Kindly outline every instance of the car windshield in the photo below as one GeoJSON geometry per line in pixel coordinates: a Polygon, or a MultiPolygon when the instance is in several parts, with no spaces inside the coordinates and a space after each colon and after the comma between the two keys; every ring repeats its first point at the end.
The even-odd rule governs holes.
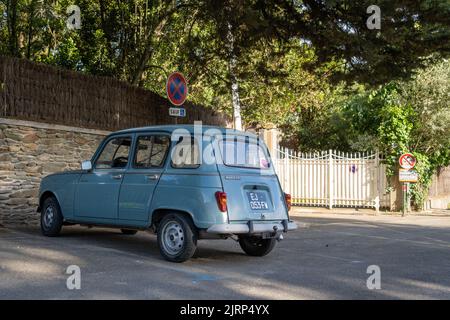
{"type": "Polygon", "coordinates": [[[228,166],[233,166],[260,169],[267,169],[270,165],[265,149],[259,141],[251,139],[247,136],[236,136],[232,138],[227,138],[219,141],[219,145],[224,164],[228,166]]]}

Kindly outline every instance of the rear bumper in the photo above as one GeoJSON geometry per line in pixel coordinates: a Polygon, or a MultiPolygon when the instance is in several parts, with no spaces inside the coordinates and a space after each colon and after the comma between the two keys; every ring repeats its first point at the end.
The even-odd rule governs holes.
{"type": "Polygon", "coordinates": [[[272,223],[262,223],[254,221],[249,221],[248,223],[226,224],[217,224],[213,225],[207,229],[207,233],[220,234],[253,234],[273,232],[285,232],[297,229],[297,224],[291,221],[284,220],[286,221],[283,223],[276,222],[272,223]]]}

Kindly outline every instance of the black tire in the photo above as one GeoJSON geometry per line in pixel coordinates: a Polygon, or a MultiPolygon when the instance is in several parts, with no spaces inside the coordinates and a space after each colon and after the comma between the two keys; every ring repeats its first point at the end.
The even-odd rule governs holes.
{"type": "Polygon", "coordinates": [[[127,235],[134,235],[138,232],[137,230],[127,229],[121,229],[122,234],[127,235]]]}
{"type": "Polygon", "coordinates": [[[167,260],[173,262],[183,262],[191,258],[194,254],[197,248],[197,231],[191,220],[183,215],[174,213],[166,214],[159,224],[157,230],[157,237],[160,253],[167,260]]]}
{"type": "Polygon", "coordinates": [[[61,210],[58,201],[53,197],[49,197],[44,200],[42,208],[41,213],[40,225],[42,234],[46,236],[53,237],[58,236],[61,230],[63,223],[63,218],[61,210]]]}
{"type": "Polygon", "coordinates": [[[262,237],[252,236],[239,236],[239,243],[243,251],[247,254],[251,256],[264,256],[271,252],[274,248],[277,240],[275,238],[265,239],[260,238],[262,237]]]}

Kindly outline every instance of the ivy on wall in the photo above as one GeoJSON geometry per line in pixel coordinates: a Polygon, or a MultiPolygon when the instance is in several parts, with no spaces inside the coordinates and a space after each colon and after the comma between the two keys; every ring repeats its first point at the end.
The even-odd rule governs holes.
{"type": "Polygon", "coordinates": [[[358,92],[333,104],[333,114],[319,117],[315,115],[309,122],[302,122],[294,135],[300,143],[299,147],[304,150],[308,146],[301,143],[307,143],[304,132],[312,128],[327,128],[324,133],[318,130],[313,130],[315,140],[313,147],[319,149],[324,147],[352,152],[359,151],[378,150],[384,155],[384,161],[387,165],[387,173],[390,178],[398,174],[398,158],[405,152],[413,153],[418,160],[415,169],[419,175],[419,181],[411,187],[413,204],[417,210],[422,208],[432,181],[433,174],[437,173],[439,169],[450,164],[450,61],[443,59],[423,69],[419,69],[413,77],[407,81],[394,81],[372,90],[362,87],[352,88],[358,92]]]}
{"type": "Polygon", "coordinates": [[[380,121],[377,130],[379,148],[385,156],[385,161],[388,166],[388,175],[392,177],[397,173],[399,156],[403,153],[410,152],[416,157],[417,161],[415,168],[419,176],[418,182],[411,185],[411,194],[414,206],[418,209],[422,209],[434,174],[441,168],[450,164],[450,106],[449,102],[450,88],[450,64],[448,60],[444,60],[419,71],[409,82],[391,83],[369,94],[368,104],[374,103],[380,107],[380,121]]]}

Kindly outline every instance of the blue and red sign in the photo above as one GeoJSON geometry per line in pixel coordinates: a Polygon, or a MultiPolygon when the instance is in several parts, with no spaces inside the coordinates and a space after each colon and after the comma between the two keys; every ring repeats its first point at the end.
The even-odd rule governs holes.
{"type": "Polygon", "coordinates": [[[168,98],[171,103],[176,106],[180,106],[184,103],[186,99],[188,94],[188,90],[187,83],[183,75],[179,72],[173,72],[168,78],[166,86],[166,90],[168,98]]]}

